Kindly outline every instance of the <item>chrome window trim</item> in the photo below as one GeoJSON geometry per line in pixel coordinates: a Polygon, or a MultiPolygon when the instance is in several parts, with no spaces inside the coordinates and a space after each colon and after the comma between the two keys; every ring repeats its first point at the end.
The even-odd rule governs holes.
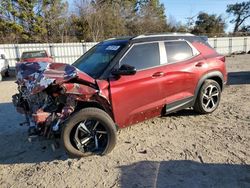
{"type": "MultiPolygon", "coordinates": [[[[170,64],[181,63],[181,62],[189,60],[195,57],[196,57],[201,54],[189,41],[182,39],[178,39],[180,40],[165,40],[160,42],[163,42],[165,50],[166,55],[167,53],[167,51],[164,43],[169,42],[183,41],[187,43],[190,47],[192,50],[192,54],[194,54],[190,57],[179,61],[169,62],[167,61],[169,60],[165,60],[168,62],[164,65],[170,64]]],[[[166,56],[167,58],[167,55],[166,56]]]]}
{"type": "Polygon", "coordinates": [[[168,63],[167,60],[167,54],[165,48],[164,42],[159,42],[159,46],[160,54],[161,58],[160,65],[163,65],[168,63]]]}
{"type": "Polygon", "coordinates": [[[193,51],[193,55],[194,57],[200,54],[200,52],[191,44],[193,43],[189,43],[191,42],[185,40],[192,49],[193,51]]]}
{"type": "Polygon", "coordinates": [[[143,69],[137,70],[137,72],[150,69],[158,67],[162,65],[162,63],[161,65],[162,59],[159,41],[148,41],[150,42],[146,42],[136,43],[132,44],[127,51],[122,57],[119,61],[119,68],[121,64],[121,62],[124,58],[130,51],[134,46],[136,46],[146,44],[154,43],[158,44],[159,49],[157,50],[159,50],[160,60],[160,64],[156,66],[150,67],[143,69]]]}
{"type": "Polygon", "coordinates": [[[189,60],[201,54],[200,53],[189,41],[183,39],[180,39],[176,40],[168,40],[152,41],[136,43],[132,44],[129,48],[123,55],[119,61],[118,63],[120,68],[121,62],[124,58],[134,46],[139,45],[141,45],[151,43],[158,43],[159,48],[160,60],[160,65],[147,68],[138,70],[136,71],[138,72],[155,68],[165,66],[170,64],[181,63],[181,62],[189,60]],[[174,42],[176,41],[183,41],[187,43],[190,47],[192,49],[193,55],[192,57],[179,61],[172,62],[168,62],[167,57],[167,53],[164,42],[174,42]],[[164,63],[165,62],[167,63],[164,63]]]}

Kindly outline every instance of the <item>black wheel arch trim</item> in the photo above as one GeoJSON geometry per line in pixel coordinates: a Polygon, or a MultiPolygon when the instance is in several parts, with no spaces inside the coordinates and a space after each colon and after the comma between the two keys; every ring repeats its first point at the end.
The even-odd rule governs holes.
{"type": "Polygon", "coordinates": [[[220,86],[222,86],[221,90],[225,89],[224,88],[224,82],[225,84],[223,74],[219,71],[211,71],[213,72],[209,72],[202,76],[199,80],[196,87],[194,95],[196,100],[200,89],[205,80],[208,80],[206,79],[217,77],[221,79],[222,83],[222,85],[220,86]]]}

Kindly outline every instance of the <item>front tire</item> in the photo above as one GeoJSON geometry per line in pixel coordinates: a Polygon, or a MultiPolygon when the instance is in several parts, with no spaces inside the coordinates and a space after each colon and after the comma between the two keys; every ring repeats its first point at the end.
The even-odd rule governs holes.
{"type": "Polygon", "coordinates": [[[221,96],[221,88],[219,84],[216,81],[209,79],[207,80],[206,80],[200,89],[194,106],[194,110],[199,113],[202,114],[206,114],[211,113],[216,110],[219,105],[221,96]]]}
{"type": "Polygon", "coordinates": [[[108,154],[115,147],[116,141],[116,131],[115,124],[111,118],[107,113],[100,109],[96,108],[84,108],[70,117],[65,124],[63,128],[61,138],[66,151],[71,157],[84,157],[95,154],[102,155],[108,154]]]}

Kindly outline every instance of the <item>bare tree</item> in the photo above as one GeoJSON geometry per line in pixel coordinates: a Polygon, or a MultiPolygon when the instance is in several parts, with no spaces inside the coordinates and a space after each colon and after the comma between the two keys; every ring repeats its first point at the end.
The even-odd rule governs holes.
{"type": "Polygon", "coordinates": [[[231,4],[227,6],[227,8],[226,12],[234,16],[235,18],[230,21],[230,22],[235,24],[233,33],[239,32],[238,31],[240,27],[245,21],[246,19],[250,18],[250,1],[246,1],[246,2],[231,4]]]}
{"type": "Polygon", "coordinates": [[[79,14],[79,15],[82,19],[87,21],[90,32],[91,39],[95,42],[100,40],[103,36],[103,24],[105,20],[104,21],[103,14],[105,9],[105,5],[104,5],[101,7],[96,6],[96,4],[90,1],[86,0],[81,0],[83,1],[76,2],[76,6],[78,10],[79,14]]]}

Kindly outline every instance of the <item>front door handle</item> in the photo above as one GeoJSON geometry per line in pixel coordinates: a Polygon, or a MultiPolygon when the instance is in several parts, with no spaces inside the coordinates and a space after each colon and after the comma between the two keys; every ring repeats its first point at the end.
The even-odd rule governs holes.
{"type": "Polygon", "coordinates": [[[152,77],[153,78],[161,77],[165,75],[164,72],[157,72],[153,74],[152,77]]]}

